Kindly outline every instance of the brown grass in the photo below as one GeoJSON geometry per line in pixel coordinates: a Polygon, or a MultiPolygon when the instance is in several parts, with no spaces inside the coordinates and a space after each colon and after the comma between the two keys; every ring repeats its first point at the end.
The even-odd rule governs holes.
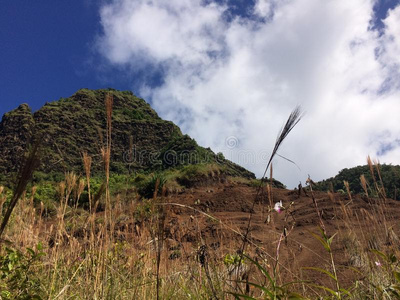
{"type": "MultiPolygon", "coordinates": [[[[322,206],[313,190],[313,181],[309,179],[310,206],[314,205],[317,223],[326,235],[336,228],[328,224],[334,220],[340,220],[337,247],[333,246],[326,258],[323,252],[317,252],[316,244],[309,244],[304,241],[304,235],[297,235],[302,229],[295,216],[300,203],[296,200],[286,202],[283,214],[272,213],[273,202],[284,194],[272,189],[272,182],[266,185],[266,196],[258,202],[250,202],[251,212],[249,221],[222,220],[206,210],[179,203],[172,203],[165,190],[159,195],[157,182],[152,201],[146,201],[133,194],[128,201],[110,192],[110,170],[112,126],[112,97],[108,95],[105,102],[107,131],[106,142],[102,150],[106,181],[95,196],[90,193],[91,159],[87,153],[83,152],[83,165],[86,175],[86,181],[72,172],[65,173],[65,180],[58,184],[57,218],[43,219],[43,203],[37,208],[34,203],[37,187],[33,186],[27,193],[25,187],[18,197],[13,215],[5,233],[7,239],[12,241],[15,248],[32,248],[40,241],[45,247],[46,255],[39,264],[32,266],[44,287],[44,299],[232,299],[228,293],[232,291],[259,299],[266,297],[266,293],[250,284],[254,282],[268,289],[272,288],[264,273],[247,260],[242,263],[243,253],[255,259],[272,277],[277,293],[290,281],[301,282],[289,288],[314,299],[328,297],[325,293],[303,282],[308,278],[295,257],[305,251],[309,251],[321,267],[333,273],[338,280],[333,284],[328,280],[322,281],[327,287],[335,289],[344,297],[341,288],[345,273],[336,262],[335,251],[342,247],[349,258],[351,266],[366,275],[358,277],[361,286],[353,299],[379,299],[381,295],[378,290],[371,289],[371,284],[382,286],[392,282],[387,273],[373,265],[376,258],[369,249],[374,248],[390,251],[398,255],[399,240],[396,229],[389,218],[390,208],[385,198],[368,200],[368,209],[355,210],[357,196],[352,197],[349,185],[345,183],[350,202],[344,203],[343,198],[332,193],[328,194],[329,207],[322,206]],[[259,243],[257,234],[250,236],[252,217],[265,218],[260,212],[266,204],[270,206],[268,211],[273,221],[267,224],[259,220],[256,226],[262,226],[263,234],[268,235],[268,244],[259,243]],[[86,211],[79,207],[79,200],[87,184],[90,210],[86,211]],[[232,263],[226,260],[227,254],[240,258],[239,263],[232,263]],[[330,207],[334,207],[332,215],[327,214],[330,207]],[[364,298],[369,292],[373,298],[364,298]],[[219,247],[212,248],[218,241],[219,247]]],[[[378,164],[373,164],[368,156],[368,161],[373,172],[377,172],[380,184],[374,179],[375,186],[384,194],[378,164]]],[[[0,212],[6,199],[4,188],[0,186],[0,212]]],[[[361,178],[361,184],[367,196],[367,182],[361,178]]],[[[298,122],[297,114],[287,132],[298,122]]],[[[270,178],[274,177],[270,165],[270,178]]]]}

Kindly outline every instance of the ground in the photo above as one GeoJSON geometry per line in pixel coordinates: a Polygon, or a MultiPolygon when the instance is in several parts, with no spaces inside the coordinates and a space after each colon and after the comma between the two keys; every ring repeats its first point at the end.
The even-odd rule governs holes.
{"type": "Polygon", "coordinates": [[[300,192],[296,190],[274,189],[270,194],[272,204],[281,201],[285,209],[280,213],[269,209],[270,200],[265,186],[258,192],[258,188],[241,183],[224,183],[192,188],[181,193],[163,198],[162,202],[166,202],[167,214],[165,230],[167,248],[169,248],[169,258],[173,260],[177,249],[181,249],[180,255],[193,256],[194,251],[202,244],[207,245],[211,258],[222,259],[228,253],[233,254],[241,248],[243,239],[248,227],[250,215],[251,219],[246,252],[263,257],[271,269],[279,254],[280,275],[284,281],[299,279],[301,273],[302,278],[329,285],[329,278],[316,271],[301,269],[305,267],[317,267],[331,270],[330,254],[313,234],[321,235],[320,227],[324,227],[328,236],[336,234],[332,244],[332,252],[340,281],[345,286],[349,286],[364,276],[351,268],[362,268],[365,262],[363,255],[374,256],[369,250],[373,248],[379,249],[390,247],[396,244],[399,232],[400,202],[388,199],[372,199],[359,195],[354,195],[330,194],[323,192],[300,192]],[[256,204],[252,207],[258,193],[256,204]]]}

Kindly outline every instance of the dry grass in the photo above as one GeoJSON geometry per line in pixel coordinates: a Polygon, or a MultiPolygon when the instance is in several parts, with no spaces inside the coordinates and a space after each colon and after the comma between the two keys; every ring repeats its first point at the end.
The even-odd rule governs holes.
{"type": "MultiPolygon", "coordinates": [[[[370,249],[378,249],[399,257],[399,239],[392,225],[388,220],[389,210],[379,170],[379,163],[367,159],[379,199],[368,199],[369,210],[351,211],[353,200],[349,185],[345,184],[350,201],[346,203],[329,193],[331,203],[336,209],[333,218],[340,220],[344,228],[339,228],[338,243],[344,247],[352,268],[363,274],[356,285],[348,287],[352,297],[347,296],[343,289],[341,271],[335,261],[335,241],[327,247],[327,257],[322,256],[300,240],[292,238],[296,223],[293,212],[297,205],[293,202],[285,206],[283,231],[276,228],[277,213],[272,210],[275,197],[272,186],[272,165],[270,169],[271,182],[261,187],[266,198],[254,203],[252,209],[262,209],[263,205],[268,204],[269,223],[265,225],[270,236],[270,245],[261,245],[249,235],[251,218],[241,227],[236,227],[194,207],[171,202],[166,195],[166,188],[158,195],[159,180],[155,188],[153,199],[149,201],[139,201],[139,197],[130,197],[128,202],[110,193],[110,171],[112,124],[112,97],[108,95],[105,100],[107,132],[102,152],[106,180],[96,195],[92,195],[90,186],[92,158],[83,151],[83,165],[86,181],[72,172],[65,173],[65,180],[58,184],[57,214],[55,218],[43,219],[44,203],[35,204],[33,199],[38,190],[35,186],[26,192],[26,184],[19,186],[11,200],[15,202],[15,209],[5,231],[5,239],[11,241],[13,248],[20,249],[35,248],[38,243],[44,245],[45,255],[32,265],[33,275],[40,283],[36,288],[42,299],[233,299],[232,292],[250,299],[290,299],[290,293],[294,291],[312,299],[391,299],[379,288],[390,286],[394,281],[389,265],[384,268],[376,268],[375,262],[380,259],[370,249]],[[335,296],[305,281],[304,270],[297,263],[293,244],[311,253],[326,266],[325,271],[330,272],[333,283],[328,280],[325,287],[334,290],[335,296]],[[170,207],[177,207],[188,212],[188,223],[173,227],[170,207]],[[213,249],[207,241],[208,234],[200,224],[215,224],[217,236],[215,240],[221,245],[213,249]],[[88,192],[89,212],[79,207],[79,199],[86,188],[88,192]],[[291,280],[299,283],[286,285],[291,280]],[[193,242],[186,241],[191,235],[193,242]]],[[[309,189],[322,231],[321,240],[325,242],[331,238],[327,233],[324,218],[312,188],[313,182],[309,179],[309,189]]],[[[295,110],[277,140],[276,153],[283,140],[300,119],[300,110],[295,110]]],[[[5,189],[0,186],[0,213],[7,200],[5,189]]],[[[366,195],[371,189],[363,176],[359,179],[366,195]]],[[[4,258],[5,252],[4,247],[0,253],[4,258]]],[[[7,212],[12,204],[7,204],[7,212]]]]}
{"type": "MultiPolygon", "coordinates": [[[[240,272],[232,272],[232,265],[225,265],[223,258],[228,253],[234,254],[240,247],[240,238],[234,242],[221,235],[219,241],[226,246],[215,250],[200,245],[210,245],[204,239],[203,229],[198,225],[198,232],[187,232],[184,226],[179,227],[175,240],[165,235],[169,220],[168,207],[175,204],[166,204],[167,198],[155,194],[154,199],[146,204],[136,201],[125,203],[111,196],[112,207],[106,221],[104,212],[91,213],[75,207],[75,202],[68,202],[69,197],[80,189],[76,175],[69,173],[60,185],[60,199],[57,212],[57,222],[40,217],[42,208],[32,205],[35,188],[29,192],[29,197],[23,195],[15,210],[11,223],[6,232],[6,239],[13,241],[13,246],[22,249],[29,247],[33,248],[40,241],[45,247],[46,256],[42,258],[41,264],[34,266],[44,286],[44,298],[51,299],[168,299],[229,299],[228,290],[246,294],[246,279],[263,284],[268,284],[258,269],[248,262],[240,268],[240,272]],[[121,227],[121,221],[138,219],[134,212],[142,210],[141,205],[149,205],[149,218],[133,226],[121,227]],[[189,233],[198,236],[199,246],[191,248],[183,241],[183,237],[189,233]],[[245,282],[235,285],[237,276],[245,282]],[[171,259],[171,252],[176,256],[171,259]]],[[[347,229],[339,233],[340,241],[344,246],[352,267],[372,276],[362,286],[366,291],[371,292],[369,283],[384,285],[390,283],[391,277],[373,264],[378,258],[368,249],[372,248],[394,250],[399,244],[398,238],[388,221],[379,214],[372,211],[363,211],[363,216],[354,216],[349,206],[332,196],[332,202],[341,204],[341,212],[336,213],[336,218],[341,218],[347,229]],[[372,228],[367,233],[363,228],[372,228]]],[[[288,231],[279,233],[271,227],[271,243],[275,245],[275,251],[265,250],[252,241],[246,249],[247,253],[257,253],[258,261],[271,272],[277,286],[281,286],[289,280],[301,280],[305,278],[289,260],[295,261],[295,255],[284,245],[286,239],[290,239],[295,221],[290,219],[290,207],[286,207],[288,231]]],[[[241,236],[240,229],[235,229],[206,214],[195,215],[192,222],[200,224],[209,219],[234,235],[241,236]]],[[[322,295],[325,293],[306,286],[298,285],[295,289],[305,295],[322,295]]],[[[261,299],[262,292],[248,285],[247,290],[257,299],[261,299]]],[[[376,294],[373,299],[379,299],[379,292],[372,290],[376,294]]],[[[313,251],[305,248],[304,251],[313,251]]],[[[183,209],[195,209],[188,207],[183,209]]]]}

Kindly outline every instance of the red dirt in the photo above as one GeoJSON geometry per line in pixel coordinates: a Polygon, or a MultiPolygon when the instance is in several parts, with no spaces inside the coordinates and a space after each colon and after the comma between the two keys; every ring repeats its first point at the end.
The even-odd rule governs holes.
{"type": "MultiPolygon", "coordinates": [[[[210,253],[220,259],[227,253],[234,254],[242,244],[242,235],[246,233],[251,209],[258,189],[244,184],[225,183],[190,189],[180,194],[170,196],[166,199],[169,204],[166,232],[170,244],[178,243],[184,248],[187,255],[201,244],[207,244],[210,253]],[[220,221],[209,218],[207,214],[220,221]]],[[[299,273],[304,274],[303,278],[326,283],[321,274],[310,270],[299,270],[303,267],[318,267],[330,270],[330,256],[319,241],[310,232],[320,234],[320,220],[310,192],[299,196],[297,190],[272,189],[273,203],[281,201],[286,210],[279,214],[274,211],[268,212],[269,202],[265,189],[254,207],[251,223],[247,253],[258,254],[258,258],[264,258],[271,267],[274,263],[281,234],[286,232],[287,238],[282,238],[279,254],[280,270],[285,282],[299,279],[299,273]],[[271,217],[269,224],[267,218],[270,213],[271,217]]],[[[328,236],[338,233],[332,244],[335,262],[342,284],[348,286],[361,276],[350,270],[349,266],[358,267],[360,257],[350,252],[356,248],[356,240],[363,241],[360,249],[364,248],[364,253],[369,253],[367,248],[384,247],[391,247],[399,232],[400,202],[388,199],[385,205],[378,205],[370,202],[379,201],[357,195],[352,197],[352,202],[346,195],[335,194],[331,198],[328,193],[314,192],[315,199],[328,236]],[[393,225],[393,235],[389,238],[384,225],[393,225]],[[347,216],[341,211],[343,206],[347,208],[347,216]]]]}

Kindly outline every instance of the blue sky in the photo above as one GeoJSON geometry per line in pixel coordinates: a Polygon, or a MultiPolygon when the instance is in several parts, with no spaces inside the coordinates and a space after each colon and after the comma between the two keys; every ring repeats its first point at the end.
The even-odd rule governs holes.
{"type": "MultiPolygon", "coordinates": [[[[126,73],[123,69],[115,68],[105,63],[99,55],[94,45],[97,36],[101,34],[103,29],[100,24],[99,5],[100,1],[62,0],[58,1],[48,0],[38,1],[14,0],[3,2],[0,12],[0,80],[1,84],[0,95],[0,116],[24,102],[28,103],[34,110],[38,109],[47,101],[56,100],[62,97],[67,97],[79,89],[84,87],[92,89],[110,87],[125,90],[131,90],[137,88],[144,80],[152,86],[157,85],[162,79],[162,71],[152,69],[151,74],[139,74],[139,80],[132,80],[131,72],[126,73]]],[[[230,17],[238,15],[250,17],[249,10],[256,2],[245,0],[230,0],[226,15],[230,17]]],[[[388,10],[398,4],[398,0],[383,0],[378,2],[375,8],[377,15],[374,26],[382,27],[381,19],[385,17],[388,10]]]]}
{"type": "Polygon", "coordinates": [[[69,96],[81,88],[113,88],[133,91],[151,102],[162,117],[175,121],[204,146],[210,146],[216,151],[223,151],[226,156],[260,174],[264,149],[269,149],[282,122],[296,104],[302,104],[308,116],[303,127],[282,154],[297,161],[304,161],[302,171],[293,178],[285,176],[294,167],[278,161],[282,174],[291,185],[310,171],[318,178],[332,175],[341,168],[361,163],[367,154],[383,156],[379,158],[396,164],[394,157],[399,156],[398,148],[399,128],[389,114],[400,112],[399,106],[393,106],[399,99],[398,69],[396,35],[398,29],[397,6],[400,0],[380,1],[356,0],[350,5],[348,1],[304,0],[279,1],[275,0],[242,0],[216,1],[186,0],[156,1],[151,5],[142,0],[79,1],[75,0],[39,1],[14,0],[3,2],[0,12],[0,116],[22,103],[28,103],[35,111],[46,102],[69,96]],[[320,122],[314,138],[321,141],[310,155],[306,145],[299,148],[296,154],[289,149],[308,137],[314,122],[320,122]],[[366,108],[368,102],[374,109],[358,112],[361,116],[350,122],[346,109],[366,108]],[[340,134],[331,136],[332,142],[341,146],[330,150],[329,141],[324,140],[326,133],[339,130],[340,134]],[[368,125],[368,118],[381,124],[382,112],[391,108],[384,123],[373,128],[368,125]],[[238,140],[237,150],[226,147],[226,142],[231,136],[238,140]],[[316,158],[325,164],[325,169],[309,166],[316,158]],[[388,149],[381,149],[381,145],[394,145],[388,149]],[[266,133],[262,139],[257,132],[266,133]],[[331,109],[331,115],[324,115],[331,109]]]}
{"type": "MultiPolygon", "coordinates": [[[[102,33],[99,12],[101,1],[79,0],[62,0],[58,1],[48,0],[38,1],[15,0],[3,2],[0,12],[0,75],[1,88],[0,93],[0,116],[16,107],[21,103],[27,102],[34,110],[39,108],[46,102],[69,96],[82,87],[95,89],[110,87],[123,90],[133,90],[145,82],[151,85],[158,85],[162,79],[162,70],[153,70],[147,72],[128,72],[123,68],[115,68],[105,62],[99,54],[95,46],[96,37],[102,33]]],[[[246,6],[252,2],[239,0],[232,3],[229,15],[236,14],[246,15],[246,6]]]]}
{"type": "Polygon", "coordinates": [[[93,88],[114,87],[120,89],[131,89],[131,84],[122,76],[110,76],[102,73],[107,71],[98,66],[101,61],[94,46],[95,37],[101,33],[99,14],[99,7],[92,1],[63,0],[59,1],[34,1],[16,0],[14,1],[3,1],[0,13],[0,80],[2,88],[0,90],[0,115],[14,108],[23,102],[27,102],[35,110],[41,107],[45,102],[69,96],[82,87],[93,88]]]}

